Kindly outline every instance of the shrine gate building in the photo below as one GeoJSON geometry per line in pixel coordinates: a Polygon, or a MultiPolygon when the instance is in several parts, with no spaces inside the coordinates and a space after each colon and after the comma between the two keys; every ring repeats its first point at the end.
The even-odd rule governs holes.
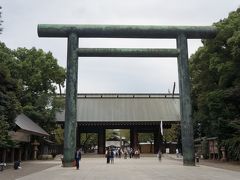
{"type": "MultiPolygon", "coordinates": [[[[107,94],[78,94],[77,99],[77,125],[76,146],[80,148],[80,133],[98,133],[98,153],[101,154],[105,153],[105,135],[106,129],[130,129],[130,145],[133,149],[138,147],[138,133],[154,133],[154,153],[158,152],[162,143],[162,134],[161,129],[168,128],[174,123],[178,123],[180,120],[180,115],[179,94],[107,94]]],[[[57,113],[56,118],[58,122],[64,124],[65,114],[65,109],[61,112],[57,113]]]]}

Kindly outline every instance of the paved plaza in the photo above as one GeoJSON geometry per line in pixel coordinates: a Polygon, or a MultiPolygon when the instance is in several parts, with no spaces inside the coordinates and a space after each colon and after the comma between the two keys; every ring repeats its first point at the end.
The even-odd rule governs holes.
{"type": "MultiPolygon", "coordinates": [[[[236,171],[228,170],[201,165],[194,167],[183,166],[181,161],[172,160],[168,158],[163,158],[161,162],[158,161],[156,157],[144,157],[140,159],[120,159],[116,158],[114,164],[106,164],[106,159],[102,157],[98,157],[96,158],[83,158],[80,165],[80,170],[76,170],[75,168],[62,168],[60,162],[61,161],[49,161],[48,164],[53,167],[42,168],[46,170],[39,169],[39,171],[25,176],[17,179],[20,180],[76,180],[162,180],[228,180],[240,180],[240,171],[236,171]]],[[[30,167],[24,167],[24,164],[22,169],[15,171],[11,169],[8,169],[0,173],[0,179],[2,180],[7,179],[5,180],[11,179],[10,176],[6,177],[6,172],[17,173],[25,170],[30,167]]],[[[37,166],[38,161],[36,161],[37,166]]]]}

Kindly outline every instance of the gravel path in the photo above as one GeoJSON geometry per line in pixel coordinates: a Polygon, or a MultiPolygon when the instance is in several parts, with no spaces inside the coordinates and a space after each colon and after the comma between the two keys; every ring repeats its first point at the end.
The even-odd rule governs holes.
{"type": "Polygon", "coordinates": [[[187,167],[182,165],[182,160],[180,159],[174,160],[174,156],[163,158],[162,162],[158,162],[156,157],[146,157],[139,159],[116,159],[114,165],[107,165],[104,158],[100,156],[89,158],[84,155],[80,165],[80,171],[76,172],[75,168],[61,168],[61,160],[55,161],[26,161],[21,164],[21,169],[15,171],[12,167],[0,172],[0,180],[13,180],[17,179],[36,180],[41,179],[45,180],[49,179],[53,180],[55,179],[59,180],[68,178],[69,180],[72,179],[89,179],[93,180],[98,179],[110,180],[114,177],[115,180],[120,179],[118,176],[125,180],[132,179],[159,179],[163,178],[164,180],[173,179],[200,179],[198,180],[219,179],[228,180],[235,179],[239,179],[240,175],[240,163],[233,163],[217,161],[200,160],[200,164],[196,164],[196,167],[187,167]],[[107,174],[110,174],[109,178],[107,174]]]}
{"type": "MultiPolygon", "coordinates": [[[[232,162],[216,160],[203,160],[201,158],[199,163],[196,163],[196,166],[202,165],[211,167],[218,168],[222,169],[235,171],[240,172],[240,162],[232,162]]],[[[182,162],[182,157],[177,158],[176,155],[172,154],[165,154],[164,157],[168,159],[176,160],[182,162]]]]}
{"type": "Polygon", "coordinates": [[[30,174],[44,170],[57,165],[60,164],[60,161],[23,161],[21,164],[21,169],[15,170],[14,170],[12,166],[7,168],[2,171],[0,171],[0,180],[14,180],[18,178],[26,176],[30,174]]]}
{"type": "Polygon", "coordinates": [[[200,165],[203,165],[212,167],[224,169],[229,170],[240,172],[240,163],[234,162],[224,162],[216,160],[215,161],[211,160],[200,160],[200,165]]]}
{"type": "Polygon", "coordinates": [[[158,180],[156,179],[163,180],[239,180],[240,172],[233,171],[211,167],[203,165],[191,166],[183,166],[181,161],[178,161],[164,158],[159,162],[156,157],[145,157],[138,159],[115,159],[115,164],[106,164],[106,158],[85,158],[83,157],[80,163],[80,170],[75,170],[77,169],[73,167],[67,168],[63,168],[59,165],[50,168],[21,178],[19,180],[74,180],[158,180]]]}

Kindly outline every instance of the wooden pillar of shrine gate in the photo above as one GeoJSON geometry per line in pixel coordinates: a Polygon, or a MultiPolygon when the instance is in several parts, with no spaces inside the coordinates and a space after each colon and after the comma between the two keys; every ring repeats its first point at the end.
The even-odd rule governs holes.
{"type": "Polygon", "coordinates": [[[67,73],[66,101],[65,112],[64,145],[64,167],[71,166],[74,158],[74,153],[76,146],[76,125],[77,119],[76,115],[77,83],[77,69],[78,65],[77,61],[78,57],[156,57],[178,57],[179,84],[180,94],[181,129],[182,133],[183,157],[183,165],[195,165],[193,141],[193,130],[190,91],[190,86],[188,64],[187,39],[214,38],[217,32],[216,28],[211,26],[148,26],[126,25],[78,25],[50,24],[38,25],[38,33],[39,37],[68,37],[67,73]],[[87,38],[144,38],[157,39],[161,38],[170,39],[177,39],[177,49],[161,49],[111,48],[78,48],[78,37],[87,38]]]}
{"type": "Polygon", "coordinates": [[[138,138],[137,129],[135,127],[131,127],[130,130],[130,147],[134,149],[138,148],[138,138]]]}
{"type": "Polygon", "coordinates": [[[76,138],[76,148],[81,148],[81,136],[80,129],[77,124],[76,138]]]}
{"type": "Polygon", "coordinates": [[[163,151],[163,138],[161,130],[162,129],[158,126],[157,125],[154,129],[153,133],[154,135],[154,152],[155,154],[158,153],[158,152],[160,149],[162,153],[163,151]]]}
{"type": "Polygon", "coordinates": [[[22,148],[19,148],[18,155],[18,160],[21,161],[22,159],[22,148]]]}
{"type": "Polygon", "coordinates": [[[15,148],[12,148],[11,151],[11,162],[14,162],[15,158],[15,148]]]}
{"type": "Polygon", "coordinates": [[[100,128],[98,131],[98,154],[104,154],[105,152],[105,132],[106,134],[105,129],[101,128],[100,128]]]}

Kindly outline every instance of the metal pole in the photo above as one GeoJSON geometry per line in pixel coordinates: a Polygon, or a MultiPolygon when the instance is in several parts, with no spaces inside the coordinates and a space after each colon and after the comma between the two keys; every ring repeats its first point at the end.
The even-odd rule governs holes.
{"type": "Polygon", "coordinates": [[[187,40],[186,35],[182,34],[178,36],[177,41],[177,47],[180,51],[180,55],[178,57],[178,62],[179,80],[180,102],[181,125],[182,142],[183,158],[183,164],[186,165],[193,166],[195,165],[194,148],[193,133],[192,112],[191,104],[190,89],[189,69],[188,66],[188,51],[187,40]]]}
{"type": "Polygon", "coordinates": [[[66,167],[71,167],[74,159],[74,154],[76,147],[76,135],[77,113],[77,105],[76,101],[77,97],[77,93],[78,61],[77,49],[78,47],[78,37],[75,33],[71,33],[68,38],[68,42],[67,61],[67,70],[66,91],[66,95],[65,114],[65,118],[64,139],[64,153],[63,166],[66,167]]]}

